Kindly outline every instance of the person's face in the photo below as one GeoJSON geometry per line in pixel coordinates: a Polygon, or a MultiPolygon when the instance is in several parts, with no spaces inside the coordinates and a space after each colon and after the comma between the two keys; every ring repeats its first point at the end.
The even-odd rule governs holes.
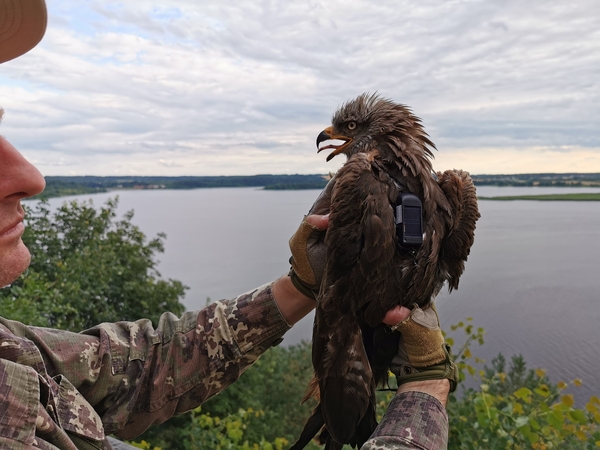
{"type": "Polygon", "coordinates": [[[21,203],[21,199],[35,195],[43,191],[45,184],[45,180],[36,168],[29,163],[6,139],[0,136],[0,287],[10,284],[28,267],[30,260],[30,254],[21,239],[24,229],[23,221],[24,213],[21,203]]]}

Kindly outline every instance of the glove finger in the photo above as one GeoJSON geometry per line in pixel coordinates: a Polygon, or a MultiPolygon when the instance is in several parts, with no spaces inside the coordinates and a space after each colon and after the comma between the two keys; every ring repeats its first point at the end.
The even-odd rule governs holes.
{"type": "Polygon", "coordinates": [[[398,345],[398,349],[397,353],[393,358],[390,365],[390,369],[394,374],[398,374],[403,366],[410,365],[410,361],[408,356],[402,335],[400,337],[398,345]]]}
{"type": "Polygon", "coordinates": [[[313,232],[309,237],[307,243],[307,258],[312,269],[312,271],[315,277],[315,284],[318,289],[325,270],[327,254],[327,247],[324,241],[326,233],[321,230],[316,230],[319,232],[313,232]]]}
{"type": "Polygon", "coordinates": [[[430,307],[424,310],[416,306],[411,313],[409,318],[418,324],[430,330],[439,330],[439,319],[436,310],[432,302],[430,307]]]}
{"type": "Polygon", "coordinates": [[[435,308],[431,307],[423,310],[416,305],[409,317],[392,328],[399,331],[402,335],[402,340],[407,353],[408,361],[415,367],[426,367],[440,363],[445,360],[445,354],[443,350],[444,339],[439,324],[439,320],[435,308]]]}
{"type": "Polygon", "coordinates": [[[298,277],[305,283],[311,286],[316,286],[317,280],[308,256],[308,243],[312,234],[321,231],[316,227],[303,220],[295,234],[289,239],[289,245],[292,255],[291,264],[298,277]]]}

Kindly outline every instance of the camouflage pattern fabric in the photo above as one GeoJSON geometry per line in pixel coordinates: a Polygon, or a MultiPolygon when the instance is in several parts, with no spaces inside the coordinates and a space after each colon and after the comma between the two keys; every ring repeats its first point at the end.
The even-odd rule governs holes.
{"type": "Polygon", "coordinates": [[[448,416],[442,404],[432,396],[419,392],[404,392],[395,396],[381,422],[369,440],[362,446],[360,450],[441,450],[447,448],[448,434],[448,416]]]}
{"type": "Polygon", "coordinates": [[[31,327],[0,318],[0,448],[62,450],[112,449],[106,435],[115,433],[119,438],[132,439],[150,426],[196,407],[231,384],[271,346],[279,344],[282,336],[289,328],[272,297],[271,283],[231,300],[219,301],[200,311],[185,313],[180,319],[169,313],[163,314],[155,330],[149,320],[103,324],[81,333],[31,327]]]}

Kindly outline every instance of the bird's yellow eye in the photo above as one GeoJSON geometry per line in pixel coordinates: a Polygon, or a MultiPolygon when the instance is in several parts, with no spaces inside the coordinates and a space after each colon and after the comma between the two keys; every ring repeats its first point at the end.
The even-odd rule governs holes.
{"type": "Polygon", "coordinates": [[[357,125],[356,122],[352,121],[348,123],[347,126],[349,130],[353,130],[355,129],[357,125]]]}

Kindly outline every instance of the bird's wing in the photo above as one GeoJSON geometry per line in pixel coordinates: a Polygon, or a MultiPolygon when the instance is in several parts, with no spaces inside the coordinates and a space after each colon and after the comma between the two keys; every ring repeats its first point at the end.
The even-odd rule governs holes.
{"type": "MultiPolygon", "coordinates": [[[[398,188],[391,179],[368,154],[360,153],[352,156],[338,172],[335,178],[336,182],[331,196],[331,210],[326,238],[328,249],[327,262],[322,289],[324,303],[323,307],[326,313],[331,309],[340,309],[355,315],[366,305],[380,300],[382,295],[390,296],[390,285],[395,283],[397,269],[393,263],[396,251],[396,240],[394,214],[392,204],[398,195],[398,188]]],[[[379,322],[384,318],[380,315],[379,322]]]]}
{"type": "Polygon", "coordinates": [[[441,260],[448,278],[449,290],[458,289],[459,279],[464,270],[464,266],[474,241],[474,233],[477,221],[480,217],[477,201],[476,190],[472,180],[468,172],[460,170],[448,170],[443,173],[438,173],[438,183],[445,195],[451,207],[452,215],[452,220],[442,243],[441,260]]]}
{"type": "Polygon", "coordinates": [[[379,174],[373,171],[373,164],[366,154],[361,153],[351,157],[335,176],[335,182],[331,194],[331,207],[328,227],[325,241],[327,245],[327,262],[320,291],[313,335],[313,360],[319,380],[327,376],[342,376],[349,369],[338,361],[348,361],[353,338],[350,334],[353,329],[360,333],[358,318],[360,309],[372,302],[377,303],[389,282],[395,279],[388,274],[395,254],[395,227],[393,211],[389,199],[389,186],[380,181],[379,174]]]}
{"type": "Polygon", "coordinates": [[[319,295],[313,334],[313,364],[320,391],[320,413],[324,419],[329,436],[336,442],[361,444],[369,437],[376,425],[373,375],[363,343],[360,322],[361,309],[370,303],[376,303],[382,293],[386,291],[386,271],[391,265],[395,252],[395,224],[390,198],[397,195],[395,186],[384,183],[373,162],[366,154],[358,154],[351,157],[335,176],[335,182],[331,194],[331,209],[326,237],[328,248],[327,263],[319,295]]]}

